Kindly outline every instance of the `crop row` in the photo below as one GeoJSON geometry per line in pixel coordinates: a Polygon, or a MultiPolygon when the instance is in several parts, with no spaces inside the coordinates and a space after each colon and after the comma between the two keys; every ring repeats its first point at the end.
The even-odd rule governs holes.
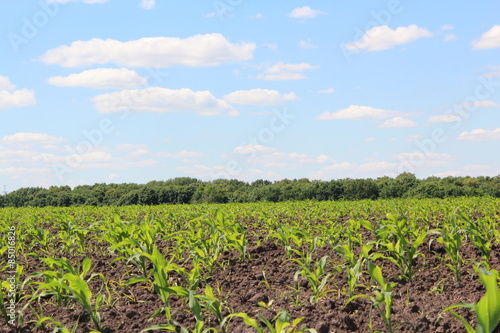
{"type": "Polygon", "coordinates": [[[0,210],[0,231],[4,236],[0,245],[0,255],[6,259],[1,269],[0,310],[5,329],[64,332],[162,331],[179,332],[235,332],[245,327],[258,332],[401,331],[416,332],[460,325],[468,332],[492,332],[500,319],[500,293],[498,286],[500,259],[496,253],[500,238],[500,200],[491,198],[456,198],[448,200],[395,200],[340,202],[251,203],[218,205],[43,208],[9,208],[0,210]],[[418,308],[425,306],[411,299],[410,292],[423,293],[407,287],[422,284],[429,275],[435,281],[426,293],[446,294],[446,283],[462,286],[473,283],[481,296],[466,303],[457,293],[445,304],[433,304],[434,309],[417,314],[428,323],[423,329],[418,321],[404,320],[399,307],[418,308]],[[257,271],[254,287],[260,293],[243,295],[244,285],[229,285],[230,271],[241,281],[252,283],[242,270],[257,271]],[[137,324],[114,321],[120,311],[127,311],[137,324]],[[346,313],[343,323],[337,325],[334,316],[346,313]],[[141,309],[139,316],[126,309],[141,309]],[[368,314],[367,318],[355,318],[363,313],[368,314]],[[65,311],[79,315],[63,316],[65,311]],[[404,289],[408,297],[400,297],[404,289]]]}

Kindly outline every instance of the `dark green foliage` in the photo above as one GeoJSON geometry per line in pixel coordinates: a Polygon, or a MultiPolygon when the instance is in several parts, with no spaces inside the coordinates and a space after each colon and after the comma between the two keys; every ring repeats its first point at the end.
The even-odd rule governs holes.
{"type": "Polygon", "coordinates": [[[500,175],[495,177],[448,177],[444,178],[430,177],[420,180],[412,173],[403,173],[394,178],[382,177],[375,179],[343,179],[326,181],[303,179],[285,179],[273,182],[260,179],[249,183],[234,179],[220,179],[212,181],[202,181],[196,178],[184,177],[171,179],[164,181],[152,181],[146,184],[97,184],[76,186],[73,190],[68,186],[53,186],[48,189],[37,187],[22,188],[5,195],[0,195],[0,207],[47,206],[57,206],[61,207],[85,205],[92,206],[119,205],[146,205],[169,204],[210,203],[251,202],[265,201],[272,202],[310,200],[324,201],[329,200],[346,200],[402,198],[440,198],[466,196],[485,196],[500,197],[500,175]]]}

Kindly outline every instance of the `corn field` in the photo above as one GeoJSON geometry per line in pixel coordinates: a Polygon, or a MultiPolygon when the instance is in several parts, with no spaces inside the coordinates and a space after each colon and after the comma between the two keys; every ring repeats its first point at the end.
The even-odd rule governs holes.
{"type": "Polygon", "coordinates": [[[0,208],[0,262],[0,332],[254,332],[287,333],[298,332],[494,332],[500,319],[500,292],[498,286],[500,263],[500,200],[493,198],[464,198],[356,201],[175,205],[146,206],[46,208],[0,208]]]}

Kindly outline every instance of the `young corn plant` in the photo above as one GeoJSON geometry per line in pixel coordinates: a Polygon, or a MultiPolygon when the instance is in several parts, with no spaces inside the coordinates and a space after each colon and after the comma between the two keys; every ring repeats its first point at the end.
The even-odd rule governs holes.
{"type": "MultiPolygon", "coordinates": [[[[170,327],[172,320],[171,308],[170,307],[169,298],[172,293],[177,293],[185,296],[190,293],[184,288],[176,286],[172,286],[170,282],[170,273],[174,271],[179,271],[179,266],[171,262],[167,262],[164,257],[159,251],[154,244],[151,255],[150,253],[143,252],[142,255],[148,259],[153,263],[153,276],[154,280],[153,284],[156,292],[160,297],[163,303],[163,307],[156,311],[151,317],[155,317],[164,312],[167,322],[166,327],[170,327]]],[[[142,279],[135,279],[134,282],[140,282],[142,279]]],[[[145,276],[142,280],[148,280],[145,276]]]]}
{"type": "MultiPolygon", "coordinates": [[[[261,315],[259,315],[260,320],[267,328],[269,333],[299,333],[304,332],[317,333],[316,329],[304,327],[299,329],[300,323],[306,318],[298,318],[291,321],[290,315],[286,311],[282,310],[283,311],[279,311],[275,318],[273,319],[274,325],[268,320],[261,315]]],[[[244,323],[249,326],[255,329],[259,333],[265,333],[264,329],[260,326],[258,321],[256,319],[249,317],[247,313],[235,313],[237,314],[232,314],[226,317],[225,321],[226,320],[232,317],[238,317],[243,319],[244,323]]]]}
{"type": "Polygon", "coordinates": [[[358,286],[358,282],[363,272],[363,267],[365,263],[369,258],[369,253],[373,246],[374,245],[368,245],[364,244],[359,257],[354,265],[348,269],[347,273],[348,287],[348,297],[350,298],[354,296],[354,292],[356,287],[358,286]]]}
{"type": "Polygon", "coordinates": [[[81,305],[84,310],[90,317],[95,327],[98,331],[102,330],[99,310],[105,302],[111,303],[111,295],[105,278],[103,274],[92,274],[86,281],[84,278],[88,273],[91,267],[91,262],[89,258],[85,257],[80,265],[76,268],[67,262],[66,258],[59,259],[49,258],[43,258],[44,262],[52,268],[59,268],[59,271],[47,271],[40,273],[32,273],[29,278],[44,276],[46,282],[34,282],[39,285],[38,292],[32,296],[30,302],[34,301],[47,296],[54,296],[56,301],[60,305],[69,305],[68,301],[72,300],[81,305]],[[106,291],[106,295],[99,292],[95,297],[94,306],[92,302],[93,295],[87,282],[96,277],[100,278],[106,291]]]}
{"type": "Polygon", "coordinates": [[[294,276],[294,280],[297,284],[299,276],[303,276],[308,280],[310,288],[313,294],[310,298],[310,303],[315,304],[325,295],[334,290],[325,290],[327,286],[329,280],[333,273],[326,273],[326,262],[329,256],[323,256],[316,264],[314,270],[312,270],[307,266],[295,259],[291,259],[297,262],[302,266],[301,269],[296,272],[294,276]]]}
{"type": "Polygon", "coordinates": [[[500,291],[498,285],[499,272],[495,270],[488,271],[481,268],[479,272],[480,281],[486,287],[486,294],[476,303],[459,303],[446,308],[443,312],[449,312],[454,316],[461,321],[468,333],[489,333],[493,332],[500,322],[500,291]],[[477,325],[475,330],[463,317],[456,313],[453,309],[463,307],[475,312],[477,319],[477,325]]]}
{"type": "Polygon", "coordinates": [[[454,274],[457,281],[460,281],[460,270],[462,266],[462,257],[460,253],[460,249],[462,242],[463,238],[461,234],[461,230],[456,230],[453,226],[445,225],[441,230],[441,237],[438,237],[436,240],[444,245],[447,255],[451,262],[446,264],[451,270],[454,274]]]}
{"type": "Polygon", "coordinates": [[[373,288],[373,296],[364,294],[360,295],[356,295],[352,297],[347,301],[346,305],[356,298],[365,298],[369,300],[372,304],[379,312],[380,315],[383,319],[387,327],[389,333],[393,333],[394,330],[391,319],[392,305],[393,305],[392,290],[396,284],[392,282],[388,284],[384,279],[381,268],[370,261],[368,261],[368,272],[371,278],[376,282],[377,282],[378,286],[373,288]]]}
{"type": "Polygon", "coordinates": [[[97,294],[95,302],[92,306],[92,293],[86,281],[80,276],[68,273],[63,276],[63,281],[67,283],[62,285],[70,292],[72,296],[70,297],[83,307],[84,311],[89,315],[97,331],[102,331],[101,323],[101,319],[99,309],[103,305],[104,299],[104,294],[97,294]]]}
{"type": "Polygon", "coordinates": [[[247,252],[248,240],[246,236],[246,231],[244,227],[238,222],[227,234],[226,232],[227,244],[228,248],[232,248],[237,250],[240,253],[242,261],[247,259],[247,252]]]}
{"type": "Polygon", "coordinates": [[[382,244],[391,255],[384,257],[394,263],[400,270],[403,277],[407,279],[411,279],[415,273],[415,261],[419,255],[425,258],[424,254],[418,252],[419,246],[423,244],[430,231],[419,229],[421,230],[415,229],[409,225],[407,218],[400,218],[394,214],[387,214],[392,223],[386,224],[387,229],[392,233],[393,240],[382,244]]]}

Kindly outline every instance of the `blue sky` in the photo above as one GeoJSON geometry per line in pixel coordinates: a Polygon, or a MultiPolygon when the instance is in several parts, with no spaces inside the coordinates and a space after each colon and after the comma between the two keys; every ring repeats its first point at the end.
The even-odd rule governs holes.
{"type": "Polygon", "coordinates": [[[394,176],[407,170],[422,178],[430,176],[500,175],[500,2],[491,0],[479,2],[389,0],[385,1],[275,1],[221,0],[210,1],[130,0],[29,0],[0,2],[0,55],[0,184],[12,190],[22,187],[134,182],[139,183],[185,176],[203,179],[234,178],[243,180],[297,178],[328,179],[394,176]]]}

